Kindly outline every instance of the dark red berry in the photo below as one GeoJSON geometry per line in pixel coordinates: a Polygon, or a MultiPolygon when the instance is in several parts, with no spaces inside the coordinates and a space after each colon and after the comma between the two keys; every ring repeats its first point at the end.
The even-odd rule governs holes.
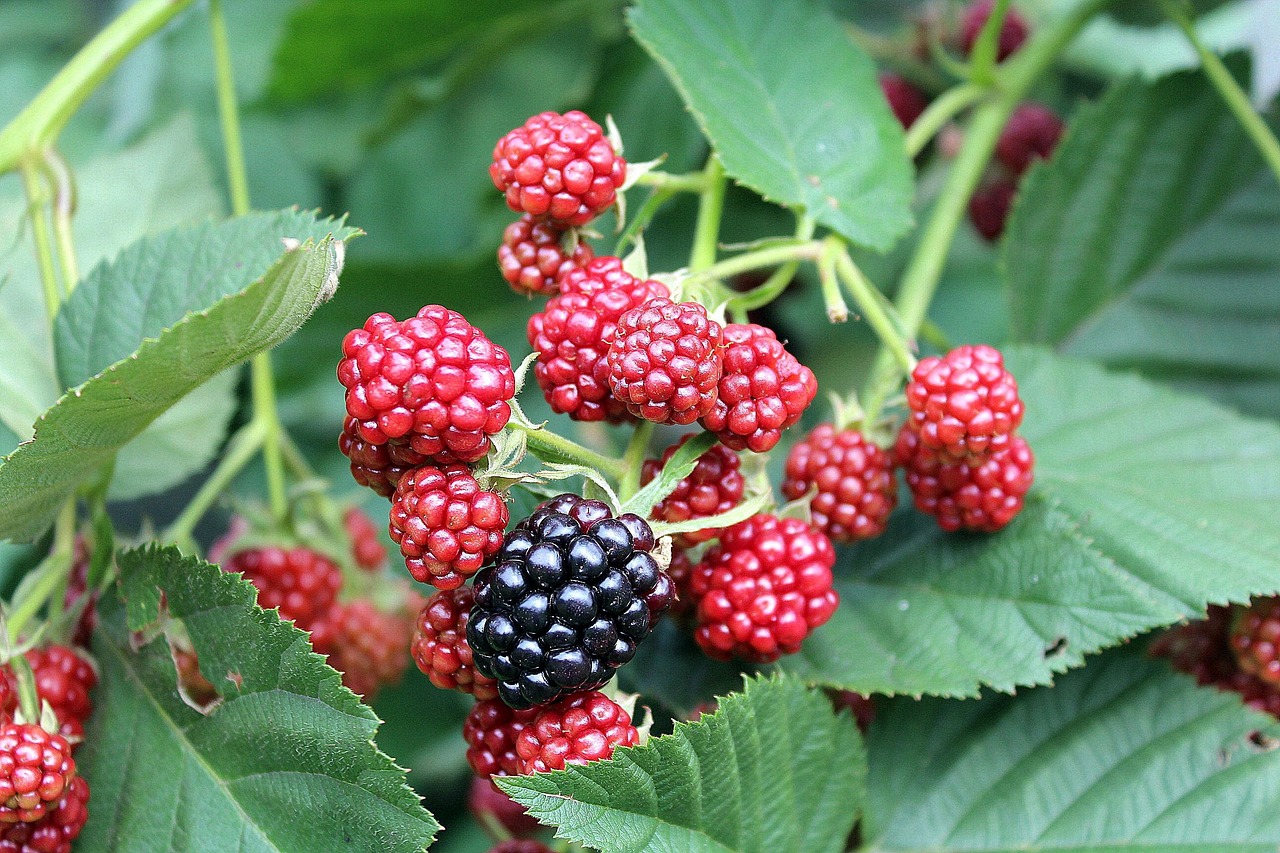
{"type": "Polygon", "coordinates": [[[814,490],[810,506],[814,526],[838,542],[852,542],[877,536],[883,532],[889,516],[896,504],[896,480],[890,455],[855,429],[836,430],[832,424],[822,424],[792,448],[786,463],[782,492],[787,499],[796,500],[814,490]]]}
{"type": "Polygon", "coordinates": [[[98,596],[96,591],[90,592],[87,587],[92,555],[89,543],[83,535],[77,535],[74,542],[72,568],[64,598],[64,610],[70,610],[78,605],[83,607],[71,641],[80,646],[87,646],[97,623],[96,605],[98,596]]]}
{"type": "Polygon", "coordinates": [[[338,378],[346,389],[346,410],[357,422],[357,435],[362,441],[377,445],[397,441],[407,442],[414,451],[438,463],[475,462],[490,449],[490,436],[500,431],[508,421],[516,382],[507,351],[492,342],[460,314],[438,305],[427,305],[416,316],[402,322],[385,313],[373,314],[361,328],[348,332],[343,343],[343,357],[338,366],[338,378]]]}
{"type": "Polygon", "coordinates": [[[910,128],[928,106],[928,99],[922,92],[900,75],[889,73],[882,73],[879,77],[880,86],[895,116],[904,128],[910,128]]]}
{"type": "Polygon", "coordinates": [[[29,651],[25,655],[33,671],[38,698],[49,703],[59,722],[59,734],[69,739],[74,748],[83,737],[85,724],[93,709],[89,693],[98,683],[97,673],[91,663],[69,647],[51,645],[46,647],[29,651]]]}
{"type": "Polygon", "coordinates": [[[329,665],[343,674],[343,684],[366,701],[372,701],[380,687],[397,683],[401,678],[409,660],[409,646],[413,631],[413,619],[405,614],[383,612],[367,599],[358,599],[334,607],[324,622],[312,635],[313,646],[318,653],[327,654],[329,665]]]}
{"type": "Polygon", "coordinates": [[[411,652],[417,665],[435,686],[474,695],[479,700],[492,699],[498,695],[496,682],[475,669],[471,650],[466,640],[466,626],[474,600],[473,588],[464,586],[453,590],[439,592],[430,598],[419,613],[411,652]]]}
{"type": "Polygon", "coordinates": [[[264,609],[278,608],[281,619],[292,620],[300,629],[309,630],[316,621],[326,616],[334,603],[343,583],[341,570],[332,560],[306,547],[285,548],[274,546],[264,546],[240,551],[225,559],[222,566],[225,571],[242,573],[258,590],[258,604],[264,609]]]}
{"type": "Polygon", "coordinates": [[[721,325],[708,317],[705,307],[693,302],[676,303],[664,297],[659,297],[627,312],[619,320],[616,333],[607,355],[609,387],[614,397],[624,402],[632,415],[658,423],[687,425],[708,413],[715,402],[722,370],[721,325]]]}
{"type": "Polygon", "coordinates": [[[918,363],[906,388],[906,397],[910,412],[908,423],[919,434],[922,445],[947,460],[978,464],[1009,444],[1012,435],[1022,421],[1024,409],[1014,377],[1005,369],[1002,356],[998,350],[986,345],[963,345],[940,357],[931,355],[918,363]]]}
{"type": "Polygon", "coordinates": [[[873,697],[852,691],[842,690],[829,690],[828,693],[836,710],[848,710],[853,717],[859,729],[865,734],[876,715],[876,709],[873,697]]]}
{"type": "Polygon", "coordinates": [[[508,832],[516,837],[532,834],[540,828],[538,821],[527,814],[525,807],[514,801],[505,793],[499,790],[487,779],[474,776],[469,792],[468,803],[469,809],[478,820],[491,819],[508,832]]]}
{"type": "Polygon", "coordinates": [[[474,773],[479,777],[488,779],[497,776],[520,775],[519,760],[516,749],[517,739],[522,731],[533,719],[537,709],[515,710],[499,700],[478,701],[464,720],[463,736],[468,746],[466,758],[474,773]]]}
{"type": "Polygon", "coordinates": [[[1160,636],[1150,647],[1151,655],[1168,658],[1175,669],[1193,676],[1200,685],[1207,685],[1229,680],[1238,668],[1229,643],[1229,637],[1235,616],[1234,608],[1218,605],[1209,605],[1205,618],[1173,627],[1160,636]]]}
{"type": "Polygon", "coordinates": [[[831,618],[840,600],[833,587],[834,550],[827,536],[799,520],[761,514],[727,529],[694,569],[691,587],[697,606],[696,642],[709,656],[719,659],[737,658],[764,664],[798,651],[808,634],[831,618]]]}
{"type": "Polygon", "coordinates": [[[1026,441],[1017,435],[977,466],[964,462],[945,461],[938,453],[924,446],[917,432],[908,425],[901,430],[895,449],[895,461],[902,466],[917,509],[935,517],[940,528],[949,532],[960,530],[995,532],[1006,526],[1022,509],[1025,497],[1033,482],[1034,457],[1026,441]]]}
{"type": "Polygon", "coordinates": [[[508,839],[497,844],[488,850],[487,853],[555,853],[552,849],[538,841],[529,839],[508,839]]]}
{"type": "MultiPolygon", "coordinates": [[[[724,513],[738,505],[744,495],[745,481],[740,470],[741,463],[737,454],[722,444],[716,444],[698,458],[695,468],[688,476],[679,481],[672,492],[654,507],[652,518],[670,523],[677,523],[724,513]]],[[[643,464],[641,482],[646,485],[655,478],[690,436],[686,436],[664,451],[661,459],[648,459],[643,464]]],[[[718,529],[710,528],[677,535],[675,538],[685,547],[711,539],[717,535],[718,529]]]]}
{"type": "Polygon", "coordinates": [[[603,685],[619,667],[630,661],[660,615],[669,607],[674,594],[670,580],[650,553],[655,541],[650,525],[632,513],[614,518],[606,503],[565,494],[544,503],[509,534],[494,561],[475,576],[475,601],[467,626],[467,638],[477,670],[498,681],[499,696],[512,707],[530,707],[603,685]]]}
{"type": "Polygon", "coordinates": [[[593,691],[567,697],[549,705],[539,708],[531,723],[522,730],[517,739],[520,772],[524,774],[562,769],[570,764],[581,764],[609,758],[617,747],[635,746],[639,741],[639,734],[626,710],[601,693],[593,691]]]}
{"type": "MultiPolygon", "coordinates": [[[[960,25],[960,42],[963,53],[968,56],[994,9],[995,0],[973,0],[965,10],[960,25]]],[[[1029,29],[1025,20],[1014,9],[1009,9],[1003,22],[998,38],[997,61],[1003,61],[1022,46],[1028,37],[1029,29]]]]}
{"type": "Polygon", "coordinates": [[[1272,685],[1280,686],[1280,597],[1264,597],[1256,600],[1236,615],[1229,638],[1230,647],[1242,671],[1272,685]]]}
{"type": "Polygon", "coordinates": [[[767,452],[779,442],[782,430],[795,424],[817,394],[817,382],[811,370],[802,365],[788,352],[772,330],[755,324],[731,324],[724,328],[723,371],[714,408],[700,420],[703,426],[717,435],[723,443],[735,450],[747,449],[759,453],[767,452]]]}
{"type": "Polygon", "coordinates": [[[623,270],[621,260],[615,257],[602,257],[566,274],[561,281],[561,292],[529,320],[527,334],[530,345],[539,355],[534,370],[536,379],[553,411],[580,421],[603,421],[621,422],[631,419],[625,404],[612,395],[609,388],[607,354],[614,339],[619,318],[626,312],[655,298],[670,295],[666,286],[654,280],[640,280],[623,270]]]}
{"type": "Polygon", "coordinates": [[[693,572],[695,565],[687,550],[678,546],[673,548],[671,561],[667,571],[676,594],[670,609],[673,615],[682,615],[693,612],[697,604],[693,601],[691,585],[693,572]]]}
{"type": "Polygon", "coordinates": [[[1035,103],[1023,103],[1016,108],[998,139],[995,154],[998,160],[1015,176],[1020,176],[1036,159],[1048,159],[1052,154],[1064,131],[1063,121],[1052,110],[1035,103]]]}
{"type": "Polygon", "coordinates": [[[625,181],[626,161],[616,152],[599,125],[580,111],[571,111],[563,115],[548,111],[532,117],[500,139],[495,146],[490,174],[495,186],[504,193],[509,207],[513,210],[551,219],[563,226],[581,226],[614,204],[617,191],[625,181]]]}
{"type": "Polygon", "coordinates": [[[44,817],[32,822],[0,823],[0,853],[71,853],[72,843],[80,834],[88,818],[87,804],[90,797],[89,785],[82,776],[78,775],[71,780],[61,798],[57,803],[44,817]]]}
{"type": "Polygon", "coordinates": [[[383,566],[386,560],[386,550],[379,537],[379,530],[373,521],[359,507],[350,507],[344,514],[344,528],[351,542],[351,552],[357,566],[365,571],[376,572],[383,566]]]}
{"type": "Polygon", "coordinates": [[[999,177],[976,189],[967,206],[970,220],[980,235],[989,242],[997,240],[1002,234],[1017,193],[1017,183],[1008,177],[999,177]]]}
{"type": "Polygon", "coordinates": [[[459,587],[471,576],[501,547],[503,533],[509,519],[508,509],[501,495],[481,488],[466,465],[452,465],[441,468],[426,466],[415,469],[401,479],[392,502],[389,524],[390,536],[399,546],[407,568],[415,580],[447,590],[459,587]]]}
{"type": "Polygon", "coordinates": [[[48,732],[36,724],[21,724],[9,722],[0,727],[0,823],[28,823],[39,820],[56,808],[76,773],[76,766],[68,742],[60,735],[48,732]]]}
{"type": "Polygon", "coordinates": [[[566,230],[547,220],[526,214],[506,228],[498,252],[498,261],[503,277],[517,293],[527,294],[552,295],[558,292],[560,279],[570,271],[583,267],[595,257],[592,248],[584,241],[578,238],[571,254],[566,252],[563,244],[566,230]]]}
{"type": "Polygon", "coordinates": [[[407,443],[402,440],[373,444],[360,438],[360,424],[355,418],[347,417],[344,422],[344,429],[339,438],[339,449],[350,461],[350,470],[357,483],[368,488],[385,497],[390,497],[404,473],[427,463],[427,457],[417,452],[407,443]]]}

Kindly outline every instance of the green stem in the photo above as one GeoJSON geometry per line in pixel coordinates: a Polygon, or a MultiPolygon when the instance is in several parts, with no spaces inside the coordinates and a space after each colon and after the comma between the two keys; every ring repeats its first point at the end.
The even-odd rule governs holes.
{"type": "Polygon", "coordinates": [[[689,265],[690,272],[698,272],[711,266],[715,261],[727,181],[721,163],[713,151],[708,157],[704,173],[705,183],[700,199],[689,265]]]}
{"type": "Polygon", "coordinates": [[[71,497],[64,503],[55,522],[53,545],[50,554],[37,570],[37,574],[32,585],[27,589],[20,588],[7,623],[8,636],[11,642],[17,641],[26,625],[64,583],[71,566],[74,552],[75,528],[75,498],[71,497]]]}
{"type": "MultiPolygon", "coordinates": [[[[714,264],[684,279],[686,284],[700,284],[707,281],[731,277],[738,274],[791,261],[816,261],[820,255],[821,245],[818,241],[809,240],[801,242],[788,242],[781,245],[751,251],[714,264]]],[[[748,295],[765,286],[760,287],[743,295],[748,295]]]]}
{"type": "Polygon", "coordinates": [[[24,655],[17,655],[9,663],[16,681],[20,710],[28,723],[40,723],[42,715],[42,706],[36,685],[34,674],[29,662],[24,655]]]}
{"type": "Polygon", "coordinates": [[[624,471],[618,487],[618,496],[620,500],[625,501],[636,493],[639,487],[641,472],[650,441],[654,431],[655,423],[643,419],[636,427],[628,443],[623,460],[624,471]]]}
{"type": "Polygon", "coordinates": [[[963,83],[952,88],[930,103],[927,109],[916,120],[906,132],[906,148],[909,156],[916,157],[949,121],[961,112],[981,99],[988,88],[970,83],[963,83]]]}
{"type": "Polygon", "coordinates": [[[51,147],[67,122],[85,100],[133,49],[190,4],[193,0],[139,0],[105,28],[72,58],[44,88],[0,133],[0,174],[12,170],[29,154],[51,147]]]}
{"type": "Polygon", "coordinates": [[[282,426],[278,415],[272,365],[269,355],[264,353],[251,360],[251,387],[254,410],[253,420],[261,423],[264,431],[263,455],[268,489],[269,506],[273,519],[278,523],[284,523],[288,514],[288,505],[283,457],[281,447],[282,426]]]}
{"type": "Polygon", "coordinates": [[[680,174],[675,174],[659,171],[650,171],[640,176],[636,181],[636,186],[644,186],[673,193],[681,192],[696,193],[703,193],[708,185],[707,173],[703,172],[680,174]]]}
{"type": "MultiPolygon", "coordinates": [[[[750,299],[732,300],[732,309],[744,311],[756,309],[768,304],[778,297],[791,283],[799,268],[799,261],[792,261],[781,265],[764,283],[748,292],[752,295],[750,299]]],[[[811,239],[816,229],[816,222],[810,215],[800,215],[797,220],[795,236],[797,240],[807,241],[811,239]]]]}
{"type": "Polygon", "coordinates": [[[1010,0],[996,0],[992,9],[971,51],[969,67],[970,79],[981,85],[988,85],[994,81],[998,55],[999,39],[1010,5],[1010,0]]]}
{"type": "Polygon", "coordinates": [[[673,195],[674,191],[663,189],[653,190],[634,217],[628,222],[626,227],[616,242],[613,254],[618,257],[622,257],[625,251],[633,245],[638,234],[642,232],[657,212],[673,195]]]}
{"type": "MultiPolygon", "coordinates": [[[[1092,16],[1109,4],[1112,0],[1086,0],[1055,24],[1040,31],[1016,54],[1001,65],[993,95],[975,111],[961,147],[904,274],[895,305],[906,335],[916,335],[934,296],[955,234],[964,217],[970,196],[979,183],[999,136],[1010,114],[1032,85],[1051,65],[1092,16]]],[[[900,380],[899,362],[889,348],[882,346],[869,376],[862,398],[868,422],[876,421],[884,402],[900,380]]]]}
{"type": "Polygon", "coordinates": [[[263,446],[266,435],[266,424],[255,418],[239,430],[228,443],[227,450],[210,476],[203,484],[181,513],[161,536],[161,540],[189,547],[194,528],[213,505],[227,490],[231,483],[246,466],[263,446]]]}
{"type": "Polygon", "coordinates": [[[533,428],[512,422],[508,428],[520,429],[525,433],[529,451],[544,461],[584,466],[595,470],[614,482],[620,482],[625,475],[624,463],[620,460],[611,459],[543,428],[533,428]]]}
{"type": "Polygon", "coordinates": [[[61,303],[61,291],[54,261],[54,251],[45,208],[47,192],[39,169],[33,163],[23,160],[20,170],[23,186],[28,202],[28,209],[40,278],[49,322],[54,323],[61,303]]]}
{"type": "Polygon", "coordinates": [[[1265,160],[1278,181],[1280,181],[1280,143],[1262,118],[1252,106],[1247,95],[1218,56],[1208,50],[1200,38],[1191,19],[1181,5],[1171,0],[1161,0],[1162,9],[1184,33],[1188,41],[1200,58],[1203,71],[1265,160]]]}
{"type": "Polygon", "coordinates": [[[76,207],[76,195],[73,177],[65,160],[54,149],[46,151],[45,162],[46,170],[55,188],[53,207],[53,223],[59,262],[62,272],[62,281],[65,299],[74,290],[80,279],[71,223],[76,207]]]}
{"type": "Polygon", "coordinates": [[[843,248],[838,238],[830,237],[823,241],[823,250],[817,263],[820,286],[829,322],[843,323],[848,321],[848,307],[841,294],[836,267],[836,252],[843,248]]]}
{"type": "MultiPolygon", "coordinates": [[[[852,260],[844,246],[840,242],[840,250],[835,256],[836,269],[840,279],[861,313],[881,341],[881,345],[889,350],[902,371],[909,373],[915,366],[915,360],[911,353],[909,343],[905,340],[884,309],[882,302],[883,297],[852,260]]],[[[837,242],[839,238],[829,238],[837,242]]]]}
{"type": "Polygon", "coordinates": [[[919,338],[934,348],[944,352],[954,348],[950,339],[941,327],[931,320],[926,318],[922,323],[919,332],[919,338]]]}

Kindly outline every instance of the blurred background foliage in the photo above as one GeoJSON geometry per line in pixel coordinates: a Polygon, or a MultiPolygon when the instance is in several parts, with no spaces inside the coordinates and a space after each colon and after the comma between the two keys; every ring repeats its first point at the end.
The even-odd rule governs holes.
{"type": "MultiPolygon", "coordinates": [[[[493,257],[502,229],[514,218],[490,183],[486,167],[496,138],[537,111],[577,108],[616,120],[632,162],[665,156],[667,171],[700,169],[706,144],[661,70],[628,36],[616,0],[233,0],[226,5],[255,208],[298,206],[348,218],[368,234],[351,244],[338,296],[275,355],[283,417],[314,465],[353,500],[379,501],[350,482],[336,444],[344,404],[334,372],[341,336],[377,310],[403,317],[434,301],[460,310],[520,360],[527,352],[524,322],[537,305],[513,294],[499,276],[493,257]]],[[[76,234],[89,263],[109,255],[140,233],[226,211],[208,31],[204,11],[194,7],[134,53],[70,124],[61,149],[80,174],[82,199],[76,234]]],[[[470,703],[466,696],[434,689],[414,671],[399,688],[386,691],[375,706],[387,723],[379,738],[385,750],[409,767],[428,805],[448,828],[437,849],[450,853],[488,846],[478,826],[460,819],[469,777],[457,728],[470,703]]],[[[80,46],[129,0],[0,0],[0,121],[14,115],[80,46]]],[[[1098,93],[1108,78],[1136,73],[1154,76],[1193,62],[1170,26],[1149,26],[1138,11],[1097,21],[1067,56],[1068,73],[1049,78],[1035,96],[1069,114],[1073,101],[1098,93]]],[[[169,521],[228,429],[244,418],[245,389],[232,376],[192,404],[145,454],[176,481],[169,492],[120,505],[125,527],[169,521]],[[211,447],[194,450],[183,437],[208,432],[211,447]]],[[[827,330],[813,282],[802,282],[769,308],[768,321],[831,391],[844,393],[861,378],[875,341],[862,323],[827,330]]],[[[1006,340],[1009,320],[997,270],[997,252],[966,228],[956,245],[931,316],[943,332],[962,331],[965,342],[1006,340]]],[[[675,269],[687,258],[695,205],[688,199],[669,203],[646,235],[651,270],[675,269]]],[[[733,243],[791,231],[791,215],[735,188],[728,197],[722,240],[733,243]]],[[[1278,36],[1257,31],[1262,0],[1211,5],[1202,28],[1215,48],[1234,51],[1278,36]]],[[[830,5],[873,41],[903,34],[918,3],[908,0],[831,0],[830,5]]],[[[20,227],[0,230],[3,273],[10,273],[10,323],[39,306],[23,299],[16,269],[29,262],[20,227]]],[[[910,251],[910,236],[886,256],[859,259],[874,281],[889,289],[910,251]]],[[[0,178],[0,225],[18,225],[17,178],[0,178]]],[[[926,205],[938,183],[940,167],[922,161],[918,201],[926,205]]],[[[1254,88],[1265,102],[1280,70],[1255,63],[1254,88]]],[[[597,254],[612,249],[614,223],[609,215],[598,221],[597,254]]],[[[1033,20],[1072,0],[1019,3],[1033,20]]],[[[8,577],[33,551],[3,545],[8,577]]],[[[536,393],[524,398],[535,421],[550,414],[536,393]]],[[[236,491],[261,495],[258,474],[248,474],[236,491]]],[[[207,542],[226,522],[226,512],[201,528],[207,542]]],[[[608,447],[608,430],[596,428],[580,438],[608,447]]],[[[5,451],[18,442],[0,426],[5,451]]],[[[825,418],[826,406],[816,405],[809,418],[825,418]]]]}

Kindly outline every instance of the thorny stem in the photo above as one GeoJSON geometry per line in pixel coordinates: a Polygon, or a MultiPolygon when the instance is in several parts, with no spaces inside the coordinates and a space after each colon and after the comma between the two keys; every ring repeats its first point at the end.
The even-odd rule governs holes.
{"type": "Polygon", "coordinates": [[[46,216],[47,188],[44,184],[40,171],[32,162],[23,160],[20,169],[22,181],[27,200],[36,256],[48,319],[51,325],[56,318],[61,302],[61,290],[55,266],[53,245],[46,216]]]}
{"type": "Polygon", "coordinates": [[[1248,97],[1218,56],[1208,50],[1199,36],[1184,6],[1174,0],[1161,0],[1162,10],[1182,31],[1200,59],[1203,71],[1265,160],[1278,181],[1280,181],[1280,143],[1257,111],[1253,109],[1248,97]]]}
{"type": "Polygon", "coordinates": [[[544,461],[579,465],[594,469],[615,482],[620,482],[624,474],[623,461],[614,460],[540,427],[529,427],[512,421],[508,424],[509,428],[519,429],[525,433],[529,450],[544,461]]]}
{"type": "MultiPolygon", "coordinates": [[[[895,304],[905,334],[912,337],[917,333],[935,293],[955,234],[964,216],[970,196],[978,184],[994,149],[1000,133],[1016,105],[1085,24],[1112,0],[1086,0],[1055,24],[1041,31],[1000,67],[992,94],[975,112],[967,130],[964,143],[954,162],[904,275],[895,304]]],[[[878,417],[886,399],[894,390],[900,377],[898,360],[888,346],[882,346],[867,381],[862,398],[868,422],[874,422],[878,417]]]]}
{"type": "Polygon", "coordinates": [[[930,103],[924,112],[916,120],[906,132],[906,151],[911,158],[917,156],[934,137],[958,114],[981,99],[988,89],[971,83],[964,83],[952,88],[930,103]]]}

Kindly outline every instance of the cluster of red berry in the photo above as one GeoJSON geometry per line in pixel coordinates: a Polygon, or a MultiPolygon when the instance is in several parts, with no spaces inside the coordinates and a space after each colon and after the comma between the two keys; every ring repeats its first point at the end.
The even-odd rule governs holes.
{"type": "MultiPolygon", "coordinates": [[[[68,646],[54,644],[27,651],[24,655],[34,677],[36,699],[57,721],[56,727],[46,731],[43,721],[26,719],[19,710],[19,685],[11,664],[0,667],[0,853],[68,853],[87,820],[90,791],[87,781],[77,773],[74,753],[84,741],[85,724],[94,709],[89,695],[99,676],[84,651],[68,646]]],[[[85,593],[82,586],[72,594],[77,599],[85,593]]]]}
{"type": "Polygon", "coordinates": [[[1168,658],[1175,668],[1194,677],[1199,684],[1239,694],[1247,705],[1280,719],[1280,597],[1259,598],[1248,606],[1209,605],[1206,618],[1173,628],[1161,635],[1151,646],[1151,654],[1168,658]]]}
{"type": "MultiPolygon", "coordinates": [[[[995,241],[1002,234],[1022,176],[1034,161],[1050,157],[1064,130],[1063,121],[1052,110],[1038,103],[1026,102],[1017,107],[999,137],[993,163],[969,201],[969,216],[976,230],[988,241],[995,241]]],[[[881,87],[895,115],[904,126],[909,128],[926,110],[930,102],[926,94],[900,75],[885,72],[880,79],[881,87]]],[[[956,29],[944,34],[942,41],[952,43],[966,56],[970,54],[994,7],[994,0],[977,0],[966,7],[956,29]]],[[[997,42],[997,61],[1004,61],[1021,47],[1029,35],[1029,26],[1015,10],[1009,10],[1002,23],[997,42]]],[[[930,54],[926,38],[922,40],[919,53],[922,59],[928,59],[930,54]]],[[[921,29],[927,31],[930,27],[922,21],[921,29]]]]}

